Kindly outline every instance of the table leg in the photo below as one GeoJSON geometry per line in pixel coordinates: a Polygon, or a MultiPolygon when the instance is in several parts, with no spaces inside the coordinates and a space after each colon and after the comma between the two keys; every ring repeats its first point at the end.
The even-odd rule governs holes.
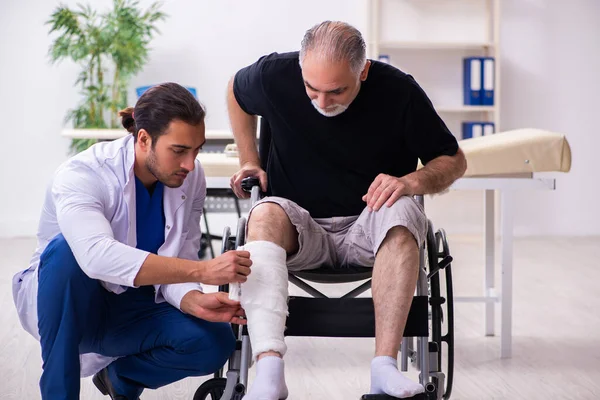
{"type": "MultiPolygon", "coordinates": [[[[485,213],[484,217],[485,235],[485,266],[484,289],[484,295],[486,298],[495,296],[494,290],[495,278],[494,274],[495,266],[495,208],[494,204],[495,200],[495,190],[485,190],[484,195],[484,209],[485,213]]],[[[495,314],[495,303],[491,302],[485,302],[485,336],[494,336],[495,314]]]]}
{"type": "Polygon", "coordinates": [[[512,354],[512,307],[513,263],[513,224],[514,202],[514,193],[509,190],[503,190],[501,197],[501,263],[502,273],[501,316],[502,320],[501,335],[501,358],[511,358],[512,354]]]}

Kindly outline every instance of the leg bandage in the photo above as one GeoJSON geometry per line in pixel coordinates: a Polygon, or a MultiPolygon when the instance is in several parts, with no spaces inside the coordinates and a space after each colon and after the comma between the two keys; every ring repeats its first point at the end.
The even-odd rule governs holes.
{"type": "MultiPolygon", "coordinates": [[[[246,282],[242,284],[238,293],[240,302],[246,313],[248,330],[253,354],[253,361],[261,352],[274,351],[284,355],[287,349],[284,339],[285,324],[288,313],[288,273],[286,263],[286,251],[281,247],[271,242],[265,241],[254,241],[243,246],[243,250],[249,251],[252,262],[251,271],[246,282]]],[[[236,285],[229,285],[233,286],[229,297],[236,298],[236,285]]]]}

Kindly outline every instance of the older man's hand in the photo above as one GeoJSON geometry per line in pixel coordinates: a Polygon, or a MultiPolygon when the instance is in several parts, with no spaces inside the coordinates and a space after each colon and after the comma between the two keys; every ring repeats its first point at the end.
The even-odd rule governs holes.
{"type": "Polygon", "coordinates": [[[257,177],[260,182],[261,191],[266,192],[267,190],[267,175],[265,171],[259,165],[252,163],[247,163],[242,166],[240,170],[230,178],[230,186],[238,198],[249,198],[250,194],[242,190],[241,184],[243,179],[249,177],[257,177]]]}
{"type": "Polygon", "coordinates": [[[384,174],[379,174],[369,188],[367,193],[361,199],[367,203],[368,211],[378,211],[384,204],[388,207],[390,207],[401,197],[407,195],[413,195],[408,181],[403,178],[399,178],[384,174]]]}

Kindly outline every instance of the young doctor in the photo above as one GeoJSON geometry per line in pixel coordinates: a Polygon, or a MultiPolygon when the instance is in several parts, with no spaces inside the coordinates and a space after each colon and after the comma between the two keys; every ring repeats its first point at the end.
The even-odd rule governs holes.
{"type": "Polygon", "coordinates": [[[203,293],[201,283],[213,285],[245,281],[250,272],[251,262],[247,251],[230,251],[210,261],[199,261],[200,223],[206,192],[205,175],[196,157],[205,141],[204,109],[188,90],[172,82],[153,87],[142,95],[136,105],[121,112],[123,126],[132,134],[118,140],[99,143],[72,158],[59,167],[47,190],[38,231],[38,244],[29,268],[13,277],[13,296],[23,328],[40,341],[43,364],[40,386],[42,399],[79,399],[80,377],[94,374],[93,382],[100,391],[114,399],[138,399],[144,388],[158,388],[186,377],[212,374],[223,365],[234,349],[235,339],[228,323],[245,323],[237,317],[244,315],[239,303],[229,299],[226,293],[203,293]]]}

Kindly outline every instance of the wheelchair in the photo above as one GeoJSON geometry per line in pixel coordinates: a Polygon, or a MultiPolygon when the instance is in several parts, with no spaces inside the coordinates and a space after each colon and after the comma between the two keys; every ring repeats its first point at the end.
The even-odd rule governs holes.
{"type": "MultiPolygon", "coordinates": [[[[428,229],[426,241],[419,250],[420,263],[416,294],[413,298],[400,349],[400,368],[402,372],[408,371],[408,364],[420,371],[419,379],[426,392],[409,399],[449,400],[452,390],[454,359],[454,338],[453,299],[451,265],[452,259],[444,230],[434,231],[432,223],[428,219],[428,229]],[[445,298],[442,292],[442,273],[445,278],[445,298]],[[447,324],[443,333],[444,318],[447,324]]],[[[372,298],[356,297],[371,288],[372,267],[353,266],[347,267],[323,266],[314,270],[295,272],[289,272],[289,281],[312,297],[290,296],[285,336],[356,338],[357,337],[375,337],[375,319],[372,298]],[[357,282],[368,280],[339,298],[330,298],[310,285],[307,281],[329,284],[357,282]]],[[[241,400],[245,394],[248,383],[248,372],[251,365],[251,349],[247,326],[232,325],[237,341],[236,349],[229,359],[227,371],[222,368],[216,372],[213,378],[203,383],[195,393],[194,400],[241,400]]],[[[245,243],[246,218],[241,216],[234,236],[228,226],[224,230],[221,253],[238,248],[245,243]]],[[[244,190],[250,191],[252,205],[260,198],[259,186],[257,178],[246,178],[243,183],[244,190]]],[[[395,399],[386,395],[362,395],[361,400],[395,399]]],[[[221,285],[218,290],[228,291],[228,285],[221,285]]],[[[420,196],[416,199],[423,202],[420,196]]]]}
{"type": "MultiPolygon", "coordinates": [[[[426,241],[419,250],[419,273],[417,285],[403,335],[400,352],[400,370],[407,372],[409,364],[419,372],[420,381],[426,392],[411,399],[446,400],[451,396],[454,371],[454,321],[451,265],[452,259],[444,229],[435,231],[429,219],[426,241]],[[441,285],[445,280],[445,294],[441,285]]],[[[288,280],[311,297],[289,296],[288,301],[288,315],[284,336],[356,338],[375,338],[375,316],[372,298],[356,297],[371,288],[371,279],[373,268],[357,266],[322,266],[316,270],[289,272],[288,280]],[[330,298],[307,283],[334,284],[366,281],[339,298],[330,298]]],[[[248,384],[248,372],[251,365],[251,352],[247,326],[231,325],[237,340],[236,349],[229,358],[226,373],[224,367],[215,373],[213,378],[203,383],[195,392],[194,400],[240,400],[245,395],[248,384]]],[[[237,205],[239,219],[235,235],[227,226],[222,237],[221,253],[236,249],[245,243],[246,219],[241,216],[237,205]]],[[[266,172],[271,148],[271,133],[268,121],[261,117],[258,147],[262,167],[266,172]]],[[[258,179],[246,178],[242,183],[242,188],[251,194],[251,205],[261,198],[258,179]]],[[[395,399],[386,395],[362,395],[361,400],[395,399]]],[[[228,285],[221,285],[218,290],[228,292],[228,285]]],[[[416,196],[421,205],[424,200],[422,196],[416,196]]]]}

